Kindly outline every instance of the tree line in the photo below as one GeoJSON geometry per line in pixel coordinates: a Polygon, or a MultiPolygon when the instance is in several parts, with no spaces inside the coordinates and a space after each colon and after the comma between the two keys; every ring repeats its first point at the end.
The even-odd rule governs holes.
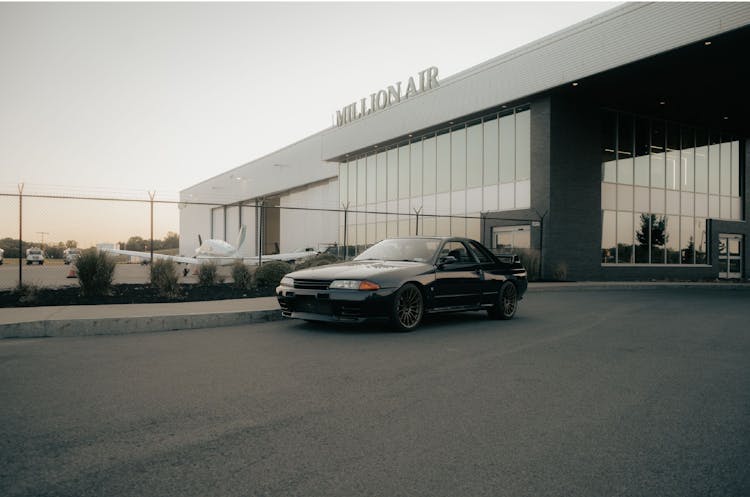
{"type": "MultiPolygon", "coordinates": [[[[75,240],[69,240],[62,242],[41,244],[36,242],[23,241],[21,245],[21,253],[24,258],[27,248],[36,247],[40,247],[45,251],[46,257],[56,259],[62,258],[66,248],[78,248],[78,242],[75,240]]],[[[19,239],[7,237],[0,239],[0,249],[4,250],[3,256],[8,259],[19,258],[19,239]]],[[[163,239],[154,239],[154,250],[159,250],[174,249],[179,247],[179,234],[170,231],[163,239]]],[[[149,244],[151,239],[145,239],[139,236],[131,236],[126,243],[120,242],[120,246],[126,250],[145,251],[150,250],[149,244]]]]}

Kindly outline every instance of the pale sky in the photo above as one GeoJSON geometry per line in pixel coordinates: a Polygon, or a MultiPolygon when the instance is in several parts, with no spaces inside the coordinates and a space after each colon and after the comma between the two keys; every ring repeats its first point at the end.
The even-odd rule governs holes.
{"type": "MultiPolygon", "coordinates": [[[[26,193],[85,194],[147,198],[146,190],[155,190],[158,198],[177,199],[177,191],[267,154],[330,126],[335,111],[375,90],[405,79],[428,66],[437,66],[444,78],[614,7],[616,3],[583,2],[521,3],[309,3],[0,3],[0,193],[14,193],[18,182],[24,182],[26,193]]],[[[127,238],[123,233],[148,235],[139,206],[132,222],[91,220],[86,225],[117,224],[120,232],[101,226],[95,235],[52,218],[64,209],[66,218],[100,208],[73,206],[60,209],[61,201],[39,202],[38,209],[31,204],[25,233],[51,232],[47,240],[77,239],[92,243],[127,238]]],[[[17,200],[0,197],[0,237],[17,237],[17,200]]],[[[177,209],[165,209],[157,228],[159,238],[169,229],[177,232],[177,209]]]]}

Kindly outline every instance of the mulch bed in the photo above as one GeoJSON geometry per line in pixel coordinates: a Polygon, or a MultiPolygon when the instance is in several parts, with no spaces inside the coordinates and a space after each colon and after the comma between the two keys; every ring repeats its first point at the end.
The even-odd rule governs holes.
{"type": "Polygon", "coordinates": [[[274,296],[274,288],[255,288],[247,290],[242,290],[235,288],[230,284],[220,284],[208,286],[202,286],[187,284],[180,285],[180,295],[173,297],[167,297],[159,294],[158,290],[150,285],[135,284],[114,285],[108,295],[96,297],[81,297],[80,292],[80,287],[74,286],[55,288],[40,288],[21,293],[14,290],[0,290],[0,307],[17,307],[112,304],[186,302],[274,296]]]}

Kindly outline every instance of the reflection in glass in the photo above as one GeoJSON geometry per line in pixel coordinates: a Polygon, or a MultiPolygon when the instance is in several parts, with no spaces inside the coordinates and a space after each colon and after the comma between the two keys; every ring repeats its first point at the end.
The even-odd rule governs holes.
{"type": "Polygon", "coordinates": [[[694,128],[682,127],[681,130],[682,135],[681,142],[680,164],[681,168],[680,174],[682,179],[681,186],[681,191],[694,191],[695,187],[694,182],[694,166],[695,144],[694,128]]]}
{"type": "Polygon", "coordinates": [[[683,216],[681,218],[680,241],[681,258],[680,262],[683,264],[694,264],[695,252],[694,226],[693,217],[683,216]]]}
{"type": "Polygon", "coordinates": [[[651,216],[644,212],[636,212],[634,218],[636,222],[634,235],[635,239],[635,263],[649,263],[650,230],[650,224],[651,216]]]}
{"type": "Polygon", "coordinates": [[[617,263],[633,263],[633,214],[630,212],[617,212],[617,263]]]}
{"type": "Polygon", "coordinates": [[[387,200],[396,200],[398,197],[398,151],[395,147],[386,152],[387,156],[387,200]]]}
{"type": "Polygon", "coordinates": [[[500,118],[499,122],[500,132],[500,182],[504,183],[513,182],[515,179],[515,115],[511,114],[500,118]]]}
{"type": "Polygon", "coordinates": [[[697,218],[695,221],[695,245],[696,249],[695,254],[695,260],[696,264],[707,264],[707,256],[706,245],[707,241],[706,224],[706,218],[697,218]]]}
{"type": "Polygon", "coordinates": [[[499,164],[498,157],[498,122],[496,118],[484,122],[483,137],[483,145],[484,155],[483,159],[484,177],[484,185],[493,185],[498,183],[499,164]]]}
{"type": "Polygon", "coordinates": [[[360,158],[362,159],[357,160],[357,206],[362,207],[367,203],[366,192],[366,178],[367,180],[366,162],[365,158],[360,158]]]}
{"type": "Polygon", "coordinates": [[[423,195],[429,195],[434,194],[436,190],[436,137],[431,137],[424,140],[423,149],[423,195]]]}
{"type": "Polygon", "coordinates": [[[731,195],[731,143],[726,142],[720,144],[720,195],[731,195]]]}
{"type": "Polygon", "coordinates": [[[516,170],[515,179],[518,181],[530,179],[530,111],[527,110],[516,114],[516,141],[515,145],[516,155],[516,170]]]}
{"type": "Polygon", "coordinates": [[[451,133],[451,191],[465,190],[466,186],[466,129],[462,127],[458,129],[454,129],[451,133]]]}
{"type": "Polygon", "coordinates": [[[398,199],[409,198],[410,188],[410,173],[411,175],[410,166],[410,144],[406,144],[399,147],[398,152],[398,199]]]}
{"type": "Polygon", "coordinates": [[[372,155],[367,157],[366,164],[368,165],[366,166],[367,172],[366,170],[367,191],[366,195],[368,203],[373,203],[377,201],[376,189],[377,185],[377,177],[376,160],[376,156],[372,155]]]}
{"type": "Polygon", "coordinates": [[[451,166],[450,162],[451,158],[451,134],[446,132],[437,136],[437,192],[440,193],[450,191],[451,170],[451,166]]]}
{"type": "Polygon", "coordinates": [[[660,216],[651,214],[649,223],[650,231],[650,243],[651,263],[661,264],[665,263],[666,227],[666,220],[665,216],[660,216]]]}
{"type": "Polygon", "coordinates": [[[481,123],[468,126],[466,131],[467,135],[467,184],[468,188],[482,187],[483,178],[483,154],[484,150],[482,141],[483,137],[482,124],[481,123]]]}
{"type": "Polygon", "coordinates": [[[667,251],[667,264],[678,264],[680,260],[679,248],[680,238],[680,220],[679,216],[667,216],[666,228],[666,234],[665,238],[667,251]]]}
{"type": "Polygon", "coordinates": [[[387,158],[385,152],[377,153],[377,160],[376,158],[377,168],[377,190],[376,194],[377,202],[386,202],[386,188],[387,166],[387,158]]]}
{"type": "Polygon", "coordinates": [[[602,216],[602,231],[601,262],[604,263],[616,263],[616,211],[603,211],[602,216]]]}

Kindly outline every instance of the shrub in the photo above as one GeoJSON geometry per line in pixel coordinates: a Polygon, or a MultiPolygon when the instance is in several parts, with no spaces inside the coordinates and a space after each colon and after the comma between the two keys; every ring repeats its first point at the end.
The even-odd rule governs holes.
{"type": "Polygon", "coordinates": [[[248,266],[240,261],[236,261],[233,265],[231,269],[231,273],[233,281],[233,286],[241,290],[250,288],[252,281],[252,274],[248,266]]]}
{"type": "Polygon", "coordinates": [[[303,269],[320,266],[327,265],[343,261],[343,258],[338,257],[334,254],[328,253],[322,253],[316,255],[312,257],[307,258],[296,264],[295,269],[303,269]]]}
{"type": "Polygon", "coordinates": [[[103,252],[99,252],[95,249],[89,249],[82,252],[75,262],[78,278],[81,289],[82,296],[104,296],[111,288],[116,264],[113,258],[103,252]]]}
{"type": "Polygon", "coordinates": [[[179,294],[179,289],[177,267],[174,261],[167,259],[158,259],[151,264],[150,271],[150,276],[151,284],[157,288],[160,295],[168,297],[173,297],[179,294]]]}
{"type": "Polygon", "coordinates": [[[211,286],[217,284],[218,280],[218,267],[215,262],[211,261],[203,263],[198,267],[198,285],[203,286],[211,286]]]}
{"type": "Polygon", "coordinates": [[[12,293],[18,296],[18,303],[33,303],[37,300],[40,289],[37,285],[30,283],[23,283],[18,285],[13,289],[12,293]]]}
{"type": "Polygon", "coordinates": [[[259,287],[273,287],[277,286],[285,275],[293,271],[292,265],[288,263],[280,261],[270,261],[262,264],[255,272],[255,285],[259,287]]]}

